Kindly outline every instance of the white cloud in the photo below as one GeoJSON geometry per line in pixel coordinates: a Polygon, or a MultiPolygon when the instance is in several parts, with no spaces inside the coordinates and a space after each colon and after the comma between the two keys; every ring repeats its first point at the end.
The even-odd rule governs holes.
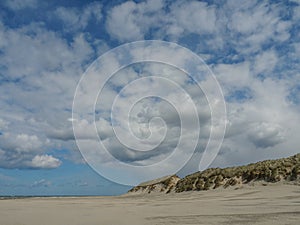
{"type": "Polygon", "coordinates": [[[121,41],[131,41],[143,39],[145,35],[148,31],[151,26],[159,26],[158,22],[162,12],[163,1],[160,0],[148,1],[140,3],[135,3],[131,0],[116,6],[109,11],[106,26],[108,31],[111,36],[121,41]]]}
{"type": "MultiPolygon", "coordinates": [[[[239,4],[234,1],[227,1],[223,4],[192,1],[156,1],[136,2],[130,1],[118,4],[111,8],[107,7],[107,18],[103,18],[101,3],[93,3],[81,8],[59,7],[53,12],[44,12],[48,18],[44,21],[32,21],[26,25],[10,27],[0,21],[0,48],[1,74],[4,78],[0,83],[0,133],[0,166],[6,168],[56,168],[61,162],[56,157],[56,153],[46,154],[49,149],[71,149],[69,159],[80,162],[70,121],[73,96],[77,82],[89,62],[99,53],[109,48],[106,42],[101,40],[90,41],[93,34],[82,33],[94,22],[100,31],[121,42],[131,41],[146,38],[153,38],[176,41],[200,53],[205,52],[228,100],[233,95],[235,96],[227,102],[229,122],[221,158],[220,165],[229,165],[271,157],[287,156],[298,151],[295,147],[299,145],[299,103],[287,101],[291,91],[295,89],[294,98],[298,97],[299,70],[296,61],[299,57],[300,49],[299,40],[292,36],[291,28],[297,26],[300,16],[298,7],[294,7],[291,11],[293,19],[288,21],[282,17],[286,9],[283,5],[256,1],[250,1],[239,4]],[[48,29],[48,22],[61,22],[65,30],[53,31],[48,29]],[[287,55],[283,50],[289,47],[294,48],[287,55]],[[250,95],[241,101],[243,91],[250,95]],[[258,79],[256,75],[263,75],[265,79],[258,79]],[[64,31],[71,35],[66,38],[64,31]],[[279,66],[282,71],[276,70],[279,66]],[[194,38],[190,40],[191,33],[194,38]]],[[[111,104],[118,92],[118,88],[139,77],[137,71],[130,68],[121,72],[116,78],[111,80],[111,87],[106,87],[101,100],[97,106],[101,106],[96,119],[99,136],[118,158],[142,164],[151,163],[164,157],[173,149],[178,137],[178,118],[176,112],[163,102],[149,102],[145,105],[137,103],[131,123],[132,129],[137,136],[146,137],[150,134],[149,119],[160,115],[165,121],[169,129],[168,138],[156,153],[145,154],[124,150],[117,142],[109,120],[111,104]]],[[[155,65],[147,69],[157,75],[161,74],[188,89],[199,110],[201,126],[200,148],[206,145],[210,130],[210,112],[204,95],[193,85],[188,85],[186,78],[177,71],[155,65]]],[[[85,141],[87,146],[94,152],[96,138],[91,131],[94,127],[92,122],[84,119],[76,121],[79,129],[78,138],[85,141]]],[[[169,96],[176,98],[176,92],[172,89],[164,88],[145,82],[129,92],[133,96],[144,92],[150,87],[162,94],[169,92],[169,96]]],[[[23,1],[6,1],[15,10],[37,7],[36,1],[31,0],[23,1]]],[[[163,49],[156,49],[157,58],[171,58],[180,62],[184,56],[176,54],[163,55],[163,49]]],[[[112,67],[120,65],[117,59],[108,59],[105,64],[112,67]]],[[[79,104],[83,109],[95,99],[84,99],[79,104]]],[[[151,124],[154,131],[160,132],[162,128],[158,122],[151,124]]],[[[89,88],[98,91],[99,84],[92,80],[89,88]]],[[[185,135],[187,147],[191,138],[187,129],[185,135]]],[[[127,121],[123,113],[119,118],[122,126],[127,121]]],[[[136,52],[135,58],[148,52],[136,52]]],[[[102,158],[104,163],[109,163],[107,158],[102,158]]],[[[189,115],[187,110],[185,116],[189,115]]]]}
{"type": "Polygon", "coordinates": [[[52,19],[58,19],[62,21],[63,22],[64,30],[67,31],[73,31],[84,30],[88,25],[91,20],[92,20],[96,23],[100,22],[102,18],[102,6],[99,2],[95,2],[90,4],[89,4],[81,10],[75,8],[59,7],[55,10],[53,14],[52,13],[48,16],[52,19]]]}
{"type": "Polygon", "coordinates": [[[27,151],[29,149],[37,149],[42,147],[42,142],[38,139],[39,138],[35,135],[20,134],[16,136],[15,141],[15,142],[20,144],[19,145],[16,149],[18,151],[27,151]]]}
{"type": "Polygon", "coordinates": [[[213,33],[216,29],[216,14],[214,6],[208,6],[208,4],[204,2],[193,1],[183,2],[178,1],[174,3],[171,7],[171,15],[169,16],[174,16],[175,23],[171,25],[170,30],[174,34],[172,31],[181,29],[182,31],[181,35],[184,35],[184,32],[200,34],[208,34],[213,33]]]}
{"type": "Polygon", "coordinates": [[[27,8],[37,8],[38,6],[38,1],[36,0],[5,0],[5,5],[9,8],[15,11],[21,10],[27,8]]]}
{"type": "Polygon", "coordinates": [[[289,89],[285,81],[279,80],[266,79],[263,81],[250,77],[249,82],[254,97],[243,102],[227,102],[228,122],[226,135],[220,155],[215,162],[213,166],[225,166],[229,164],[233,165],[242,164],[269,158],[277,158],[292,155],[299,151],[294,147],[297,140],[297,134],[299,131],[299,112],[289,104],[286,98],[289,89]]]}
{"type": "Polygon", "coordinates": [[[251,127],[248,134],[249,138],[250,141],[258,148],[263,148],[272,147],[286,140],[286,138],[283,131],[283,128],[275,124],[259,123],[260,124],[254,123],[251,127]]]}
{"type": "Polygon", "coordinates": [[[112,9],[109,15],[107,23],[107,28],[111,35],[115,36],[117,38],[122,41],[130,40],[141,39],[144,37],[143,33],[141,29],[138,25],[136,21],[135,16],[133,13],[136,8],[136,3],[132,2],[127,2],[112,9]]]}
{"type": "Polygon", "coordinates": [[[9,124],[9,122],[4,120],[0,118],[0,131],[6,129],[7,129],[7,128],[9,124]]]}
{"type": "Polygon", "coordinates": [[[1,49],[5,53],[1,57],[2,62],[6,65],[7,71],[6,69],[5,74],[9,79],[18,78],[31,75],[41,74],[46,71],[51,71],[60,70],[68,58],[72,56],[66,42],[58,37],[54,32],[46,30],[36,24],[31,24],[33,25],[26,26],[19,29],[4,29],[3,32],[4,44],[1,49]],[[31,35],[27,34],[31,32],[31,35]]]}
{"type": "Polygon", "coordinates": [[[252,1],[237,5],[235,1],[228,1],[225,10],[228,10],[228,19],[229,21],[227,25],[232,35],[236,35],[236,39],[228,40],[231,42],[233,41],[236,46],[241,53],[252,53],[261,50],[261,46],[266,43],[271,41],[275,41],[280,42],[287,40],[290,36],[289,32],[292,24],[288,21],[281,20],[280,15],[283,9],[279,5],[273,4],[269,4],[265,2],[252,1]]]}
{"type": "Polygon", "coordinates": [[[271,50],[270,51],[266,51],[262,52],[262,54],[257,55],[253,66],[254,72],[257,74],[264,73],[268,73],[272,72],[274,68],[278,62],[278,59],[275,51],[271,50]]]}
{"type": "Polygon", "coordinates": [[[153,32],[152,36],[169,36],[176,39],[185,34],[191,33],[202,34],[209,34],[216,31],[216,16],[214,7],[208,6],[206,3],[194,1],[190,2],[184,2],[176,1],[171,4],[170,9],[168,13],[163,10],[167,5],[167,3],[160,0],[150,1],[136,3],[130,1],[123,3],[112,8],[108,15],[106,27],[110,35],[122,42],[127,41],[131,41],[143,39],[150,29],[157,28],[158,30],[153,32]]]}
{"type": "MultiPolygon", "coordinates": [[[[193,143],[197,139],[192,107],[190,105],[190,100],[178,89],[183,88],[194,97],[197,102],[196,107],[198,107],[201,121],[201,138],[207,141],[209,129],[202,129],[209,122],[210,114],[205,97],[192,81],[180,70],[168,65],[161,63],[144,63],[137,66],[128,67],[118,71],[108,83],[99,96],[96,106],[96,111],[100,112],[96,116],[96,122],[99,117],[107,119],[97,125],[100,131],[99,133],[105,147],[114,156],[121,161],[134,164],[147,165],[157,162],[163,159],[173,152],[178,143],[180,135],[180,122],[178,113],[171,104],[167,104],[167,102],[149,98],[133,104],[138,96],[153,96],[149,93],[155,93],[155,96],[163,96],[173,104],[177,103],[177,107],[181,108],[181,119],[185,121],[185,127],[182,128],[181,147],[184,146],[180,158],[184,158],[186,154],[185,150],[189,151],[193,149],[193,143]],[[112,105],[114,98],[118,93],[116,85],[119,91],[122,87],[122,93],[119,93],[120,101],[115,103],[117,107],[115,116],[112,120],[116,126],[116,132],[125,131],[121,137],[120,144],[116,137],[116,133],[113,133],[109,118],[112,105]],[[142,151],[132,151],[124,146],[132,146],[137,147],[142,151]],[[166,124],[163,124],[156,120],[159,116],[166,124]],[[129,81],[135,80],[138,78],[142,78],[134,83],[128,84],[129,81]],[[126,110],[132,106],[130,113],[126,110]],[[150,151],[145,152],[145,149],[153,149],[150,151]],[[162,78],[150,77],[155,75],[162,78]],[[163,142],[159,141],[165,136],[163,142]],[[104,114],[106,110],[110,113],[104,114]],[[167,134],[164,133],[167,127],[167,134]],[[156,149],[157,144],[160,144],[156,149]]],[[[105,156],[101,154],[95,141],[95,137],[91,135],[89,140],[79,140],[80,144],[84,148],[88,149],[87,156],[88,161],[98,161],[103,165],[110,165],[112,161],[105,156]]],[[[185,59],[185,55],[180,52],[176,54],[171,51],[159,49],[160,51],[154,53],[162,58],[164,54],[172,56],[176,55],[175,60],[181,58],[185,59]]],[[[84,122],[79,117],[75,124],[79,139],[82,137],[81,132],[88,134],[87,129],[78,126],[84,122]]],[[[122,57],[116,54],[115,58],[108,61],[113,61],[122,57]]],[[[92,79],[91,81],[91,87],[98,83],[92,79]]],[[[93,129],[92,120],[89,124],[89,130],[93,129]]],[[[175,165],[165,165],[164,169],[170,166],[171,169],[175,165]]],[[[89,96],[83,102],[92,100],[89,96]]],[[[92,88],[83,88],[80,89],[95,90],[92,88]]],[[[147,50],[142,53],[147,54],[147,50]]],[[[136,52],[137,55],[142,52],[136,52]]],[[[79,104],[80,109],[83,107],[79,104]]]]}
{"type": "Polygon", "coordinates": [[[17,134],[17,135],[6,132],[1,136],[0,137],[1,142],[0,147],[0,148],[5,149],[8,151],[14,151],[19,153],[34,152],[38,152],[43,145],[44,143],[35,135],[21,134],[17,134]]]}
{"type": "Polygon", "coordinates": [[[291,21],[281,20],[281,14],[285,9],[280,5],[263,3],[256,1],[246,2],[237,5],[235,1],[227,1],[224,5],[210,4],[204,2],[192,1],[185,2],[179,1],[174,1],[169,4],[167,2],[157,1],[150,8],[150,1],[139,3],[129,1],[115,6],[109,11],[106,26],[108,32],[110,36],[122,42],[139,40],[144,38],[149,35],[158,39],[165,39],[177,41],[194,33],[198,38],[192,39],[193,45],[198,45],[198,50],[200,54],[204,51],[221,51],[229,47],[234,49],[240,54],[249,54],[255,52],[260,51],[261,46],[271,41],[283,42],[290,37],[291,21]]]}
{"type": "Polygon", "coordinates": [[[231,89],[234,87],[245,87],[249,85],[251,86],[252,81],[253,79],[252,75],[250,71],[250,63],[248,62],[240,62],[242,63],[232,64],[220,64],[214,65],[213,70],[219,81],[222,85],[222,88],[228,91],[230,91],[226,89],[231,89]]]}
{"type": "Polygon", "coordinates": [[[50,144],[48,140],[44,140],[36,135],[31,135],[22,133],[20,134],[13,134],[8,132],[4,132],[4,134],[0,135],[0,166],[4,168],[25,168],[46,169],[55,168],[61,165],[61,161],[49,155],[45,155],[41,154],[48,148],[46,147],[50,144]]]}
{"type": "MultiPolygon", "coordinates": [[[[293,11],[293,17],[295,20],[299,20],[300,18],[300,6],[298,6],[294,8],[293,11]]],[[[299,3],[300,5],[300,0],[299,3]]]]}
{"type": "MultiPolygon", "coordinates": [[[[75,35],[72,41],[68,42],[58,34],[47,29],[39,23],[32,23],[16,28],[11,28],[4,26],[0,26],[1,50],[3,53],[0,57],[2,62],[1,73],[3,75],[0,80],[0,102],[1,106],[0,117],[1,141],[0,146],[2,158],[0,163],[1,167],[10,168],[26,168],[31,167],[31,161],[35,155],[43,155],[48,150],[52,148],[58,149],[63,147],[60,142],[54,139],[47,139],[47,130],[59,130],[67,128],[71,132],[71,123],[66,124],[61,121],[66,121],[70,116],[70,112],[74,91],[85,64],[95,52],[90,43],[86,39],[86,34],[81,34],[75,35]]],[[[74,145],[70,145],[70,149],[76,149],[74,145]]],[[[63,146],[69,146],[68,142],[63,146]]],[[[72,150],[69,154],[73,154],[72,150]]]]}
{"type": "Polygon", "coordinates": [[[45,179],[40,179],[42,180],[35,181],[32,185],[32,187],[48,187],[52,185],[51,181],[49,181],[45,179]]]}
{"type": "Polygon", "coordinates": [[[237,9],[232,15],[232,19],[230,25],[231,29],[243,34],[250,34],[255,32],[255,34],[258,30],[267,26],[273,26],[273,24],[277,22],[277,19],[273,16],[272,12],[268,12],[268,5],[266,4],[259,4],[257,7],[257,3],[256,1],[253,1],[249,2],[244,2],[244,3],[237,6],[235,3],[235,9],[237,9]]]}
{"type": "Polygon", "coordinates": [[[59,167],[61,165],[61,161],[58,159],[50,155],[36,155],[31,161],[28,166],[33,168],[44,169],[51,169],[59,167]]]}

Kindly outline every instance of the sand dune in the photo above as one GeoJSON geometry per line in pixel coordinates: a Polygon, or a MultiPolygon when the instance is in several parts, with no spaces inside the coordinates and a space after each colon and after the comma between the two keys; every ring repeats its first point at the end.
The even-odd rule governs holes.
{"type": "Polygon", "coordinates": [[[295,182],[300,184],[300,154],[295,155],[290,157],[273,160],[266,160],[242,166],[222,168],[211,168],[188,175],[181,179],[176,175],[167,176],[157,179],[142,183],[132,188],[129,192],[136,193],[145,193],[160,192],[169,193],[173,192],[198,191],[208,190],[220,188],[237,187],[248,185],[252,183],[261,182],[273,183],[280,182],[295,182]]]}
{"type": "Polygon", "coordinates": [[[89,197],[67,198],[37,198],[0,200],[0,225],[53,225],[57,224],[64,225],[95,225],[140,224],[154,224],[158,225],[163,224],[259,224],[270,224],[274,225],[291,224],[299,224],[300,218],[300,186],[280,183],[264,185],[260,185],[252,186],[246,186],[241,189],[220,189],[196,192],[198,191],[180,193],[162,194],[125,195],[116,197],[89,197]]]}

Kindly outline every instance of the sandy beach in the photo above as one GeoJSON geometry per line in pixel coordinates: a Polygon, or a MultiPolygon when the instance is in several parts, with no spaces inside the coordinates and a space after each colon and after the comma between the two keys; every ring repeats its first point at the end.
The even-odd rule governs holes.
{"type": "Polygon", "coordinates": [[[276,225],[299,224],[300,218],[300,186],[285,184],[269,184],[266,186],[260,185],[244,187],[236,190],[232,189],[220,189],[208,191],[163,194],[126,195],[114,197],[63,197],[16,199],[0,200],[0,224],[9,225],[92,225],[141,224],[229,224],[269,224],[276,225]]]}

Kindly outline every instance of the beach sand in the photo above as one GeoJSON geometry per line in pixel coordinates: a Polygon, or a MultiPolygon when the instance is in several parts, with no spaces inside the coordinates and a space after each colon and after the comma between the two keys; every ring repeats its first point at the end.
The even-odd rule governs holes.
{"type": "Polygon", "coordinates": [[[300,186],[284,184],[269,184],[266,186],[258,185],[251,187],[245,187],[237,190],[231,189],[222,189],[207,191],[163,194],[126,195],[114,197],[84,197],[38,198],[16,199],[0,200],[0,225],[6,225],[101,225],[136,224],[140,225],[147,224],[151,225],[172,224],[207,224],[211,225],[216,224],[228,224],[232,225],[239,224],[270,224],[275,225],[300,224],[300,186]]]}

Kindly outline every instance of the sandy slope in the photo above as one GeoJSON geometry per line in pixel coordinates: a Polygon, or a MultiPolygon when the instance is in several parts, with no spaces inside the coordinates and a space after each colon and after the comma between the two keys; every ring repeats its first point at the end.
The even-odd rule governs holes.
{"type": "Polygon", "coordinates": [[[42,198],[10,200],[0,200],[0,225],[38,225],[99,225],[136,224],[140,225],[145,224],[219,224],[270,224],[274,225],[291,224],[299,224],[300,218],[300,186],[277,184],[275,185],[248,187],[236,190],[231,189],[220,189],[208,191],[194,192],[186,192],[177,194],[173,194],[128,195],[117,197],[100,197],[94,198],[90,197],[72,198],[42,198]]]}

